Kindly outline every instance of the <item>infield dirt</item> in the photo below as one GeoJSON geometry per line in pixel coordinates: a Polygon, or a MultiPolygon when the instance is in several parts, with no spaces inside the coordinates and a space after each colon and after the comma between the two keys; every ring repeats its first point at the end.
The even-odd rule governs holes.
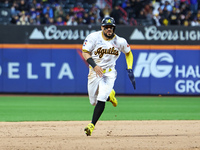
{"type": "Polygon", "coordinates": [[[0,122],[0,149],[3,150],[90,150],[88,149],[97,150],[200,150],[200,120],[195,121],[99,121],[96,125],[95,129],[92,134],[92,136],[87,137],[84,132],[84,128],[90,121],[74,121],[42,122],[0,122]]]}

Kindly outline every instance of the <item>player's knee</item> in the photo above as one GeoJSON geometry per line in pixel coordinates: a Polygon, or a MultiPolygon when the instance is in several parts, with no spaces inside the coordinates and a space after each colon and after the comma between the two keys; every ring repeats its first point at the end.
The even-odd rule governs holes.
{"type": "Polygon", "coordinates": [[[91,105],[96,106],[97,103],[96,98],[96,97],[89,96],[90,102],[91,105]]]}
{"type": "Polygon", "coordinates": [[[91,105],[96,106],[96,102],[91,102],[90,101],[91,105]]]}

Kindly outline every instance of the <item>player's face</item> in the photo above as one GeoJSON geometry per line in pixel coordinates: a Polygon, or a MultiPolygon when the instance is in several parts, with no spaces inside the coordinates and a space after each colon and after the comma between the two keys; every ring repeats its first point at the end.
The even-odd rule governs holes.
{"type": "Polygon", "coordinates": [[[104,35],[108,38],[112,38],[114,33],[114,27],[112,26],[103,26],[102,28],[104,35]]]}

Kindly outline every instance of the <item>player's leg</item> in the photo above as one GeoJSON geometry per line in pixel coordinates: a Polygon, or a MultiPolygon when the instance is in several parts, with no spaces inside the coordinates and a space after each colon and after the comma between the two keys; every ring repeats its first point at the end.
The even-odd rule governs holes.
{"type": "Polygon", "coordinates": [[[104,110],[105,106],[105,102],[99,101],[97,101],[97,103],[94,109],[92,120],[92,122],[91,123],[95,126],[100,117],[104,110]]]}
{"type": "Polygon", "coordinates": [[[113,88],[116,77],[115,72],[112,72],[102,78],[97,78],[94,80],[88,82],[88,91],[90,99],[90,102],[94,102],[94,95],[96,96],[97,92],[98,94],[97,99],[97,103],[94,109],[92,120],[92,122],[88,124],[89,125],[85,128],[85,132],[87,136],[90,136],[92,132],[94,129],[94,127],[101,116],[104,110],[105,106],[105,102],[106,102],[109,95],[113,88]],[[96,84],[98,83],[98,88],[96,88],[96,84]],[[98,93],[97,91],[98,89],[98,93]]]}
{"type": "Polygon", "coordinates": [[[86,126],[84,130],[87,136],[91,136],[92,133],[94,129],[94,127],[98,119],[96,118],[100,118],[98,116],[100,112],[103,112],[102,108],[104,109],[101,105],[101,104],[97,102],[97,98],[99,86],[99,80],[100,82],[101,78],[99,78],[93,73],[91,71],[88,77],[88,92],[90,103],[94,106],[95,106],[92,119],[91,123],[90,123],[86,126]]]}
{"type": "Polygon", "coordinates": [[[91,123],[90,122],[84,130],[87,136],[91,136],[91,134],[93,131],[96,124],[104,110],[105,106],[105,102],[99,101],[97,101],[97,103],[94,109],[93,114],[92,120],[91,123]]]}
{"type": "Polygon", "coordinates": [[[114,83],[116,78],[111,76],[105,76],[99,83],[99,92],[97,98],[97,100],[106,102],[114,86],[114,83]]]}
{"type": "MultiPolygon", "coordinates": [[[[107,101],[111,102],[114,107],[116,107],[118,104],[118,102],[116,98],[115,97],[115,91],[116,90],[112,89],[107,99],[107,101]]],[[[112,81],[113,76],[116,80],[117,73],[114,69],[114,71],[110,73],[107,73],[107,76],[112,79],[110,80],[112,81]]]]}
{"type": "Polygon", "coordinates": [[[115,76],[104,76],[99,82],[99,92],[97,98],[97,104],[94,110],[92,121],[92,122],[95,126],[96,124],[103,112],[105,107],[105,102],[106,102],[108,97],[109,97],[110,92],[113,88],[115,80],[116,79],[115,76]]]}
{"type": "Polygon", "coordinates": [[[97,103],[97,98],[99,86],[99,81],[102,79],[95,76],[97,75],[94,75],[91,79],[91,75],[89,79],[88,77],[88,87],[87,85],[88,89],[88,92],[89,98],[91,105],[95,106],[97,103]]]}

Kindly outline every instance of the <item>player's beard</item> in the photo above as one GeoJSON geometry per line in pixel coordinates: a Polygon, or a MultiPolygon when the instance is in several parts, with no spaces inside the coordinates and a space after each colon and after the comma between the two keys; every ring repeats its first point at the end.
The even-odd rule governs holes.
{"type": "Polygon", "coordinates": [[[110,36],[108,35],[104,32],[103,32],[105,37],[109,39],[112,39],[114,37],[114,33],[113,32],[110,36]]]}

